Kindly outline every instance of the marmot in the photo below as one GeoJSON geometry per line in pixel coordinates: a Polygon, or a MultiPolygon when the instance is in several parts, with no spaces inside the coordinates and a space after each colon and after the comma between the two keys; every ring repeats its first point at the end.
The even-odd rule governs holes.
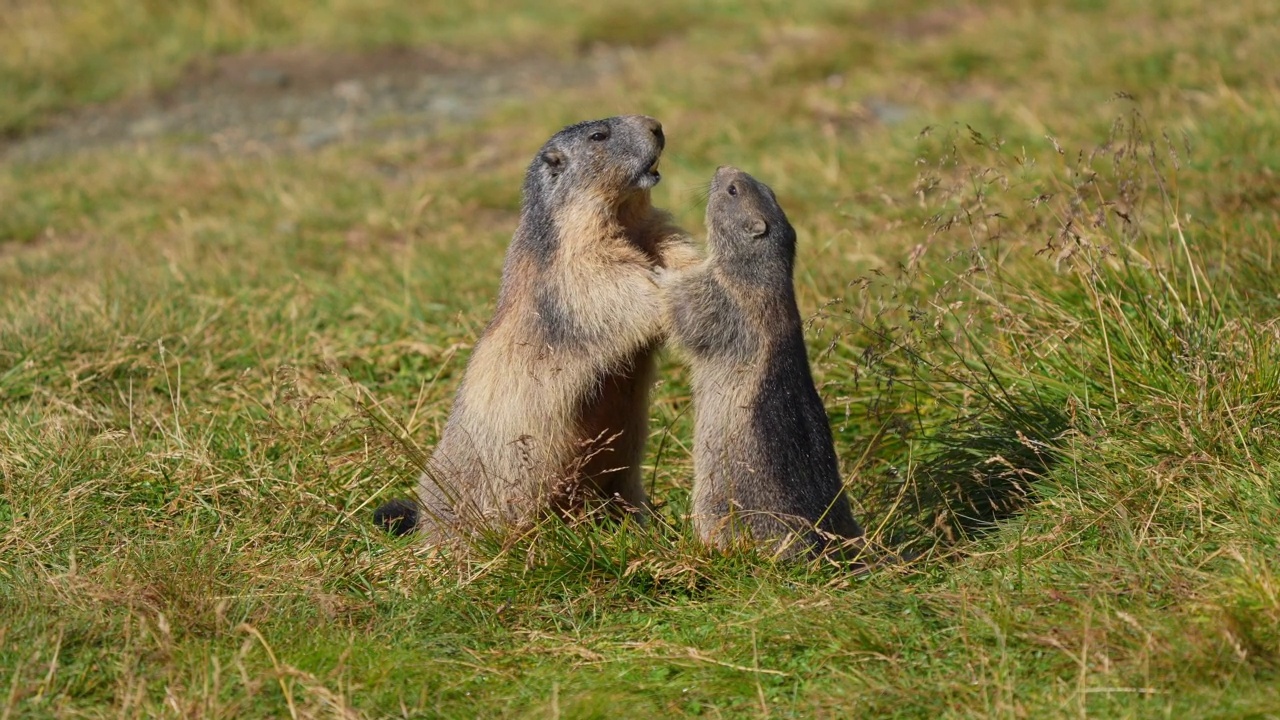
{"type": "Polygon", "coordinates": [[[658,161],[666,143],[661,124],[652,117],[633,115],[577,123],[551,136],[530,164],[524,180],[521,218],[506,255],[495,314],[474,346],[444,431],[419,483],[417,504],[395,500],[375,512],[376,521],[401,535],[416,527],[433,541],[458,536],[469,527],[525,524],[550,511],[565,513],[580,509],[584,502],[607,502],[612,514],[634,513],[642,519],[649,508],[640,470],[647,434],[649,389],[653,382],[655,355],[666,331],[657,271],[685,267],[700,260],[687,233],[676,226],[668,214],[651,206],[650,190],[659,182],[658,161]]]}
{"type": "Polygon", "coordinates": [[[703,263],[687,271],[662,274],[673,338],[688,352],[695,418],[694,449],[693,523],[702,541],[723,548],[745,538],[769,545],[782,556],[823,552],[831,543],[863,536],[842,486],[829,420],[811,376],[793,284],[796,234],[770,188],[738,169],[720,166],[711,182],[706,217],[709,255],[703,263]]]}

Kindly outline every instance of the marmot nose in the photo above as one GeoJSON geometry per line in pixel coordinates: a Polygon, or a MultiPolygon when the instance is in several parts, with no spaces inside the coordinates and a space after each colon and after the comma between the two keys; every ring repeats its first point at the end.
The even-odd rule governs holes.
{"type": "Polygon", "coordinates": [[[647,116],[641,116],[642,121],[658,141],[660,149],[665,146],[665,137],[661,123],[657,119],[647,116]]]}

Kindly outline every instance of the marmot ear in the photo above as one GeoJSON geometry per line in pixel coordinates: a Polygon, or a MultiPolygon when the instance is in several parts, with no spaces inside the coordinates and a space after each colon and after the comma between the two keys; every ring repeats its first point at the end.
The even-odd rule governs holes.
{"type": "Polygon", "coordinates": [[[753,237],[762,237],[768,232],[768,224],[764,219],[757,217],[744,221],[744,229],[753,237]]]}
{"type": "Polygon", "coordinates": [[[541,159],[551,171],[553,175],[559,174],[564,168],[567,159],[562,151],[555,149],[550,149],[541,154],[541,159]]]}

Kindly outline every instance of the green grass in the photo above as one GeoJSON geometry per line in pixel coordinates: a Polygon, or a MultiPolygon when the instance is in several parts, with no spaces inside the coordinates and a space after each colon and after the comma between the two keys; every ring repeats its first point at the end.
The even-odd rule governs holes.
{"type": "Polygon", "coordinates": [[[247,48],[442,44],[500,58],[539,53],[569,61],[598,44],[630,44],[613,77],[508,106],[428,140],[333,145],[309,154],[212,155],[167,146],[102,148],[0,169],[0,717],[268,717],[1280,717],[1280,286],[1275,265],[1280,157],[1280,7],[1267,0],[938,3],[649,3],[632,24],[620,8],[563,0],[530,11],[482,1],[424,9],[410,3],[26,3],[0,13],[0,128],[21,136],[68,107],[150,91],[176,81],[185,61],[247,48]],[[497,539],[469,558],[435,558],[370,526],[371,507],[412,487],[416,452],[435,443],[471,345],[491,312],[524,164],[549,133],[574,120],[632,110],[662,118],[670,141],[656,200],[701,235],[701,189],[717,164],[735,163],[773,185],[799,230],[798,285],[814,365],[858,515],[885,543],[924,552],[920,562],[853,577],[834,565],[790,566],[700,550],[684,517],[691,474],[687,374],[676,356],[666,358],[654,400],[649,469],[663,516],[652,528],[545,525],[535,537],[497,539]],[[904,108],[902,123],[875,121],[876,102],[904,108]]]}

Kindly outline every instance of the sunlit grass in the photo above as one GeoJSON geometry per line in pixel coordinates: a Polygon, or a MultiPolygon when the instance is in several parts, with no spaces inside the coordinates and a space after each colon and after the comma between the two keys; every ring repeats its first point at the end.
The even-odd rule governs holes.
{"type": "Polygon", "coordinates": [[[0,704],[14,716],[172,716],[825,717],[1268,717],[1280,711],[1280,443],[1280,370],[1274,250],[1280,158],[1280,11],[1272,2],[854,3],[650,3],[637,12],[567,0],[528,10],[487,3],[426,7],[396,3],[18,3],[0,15],[0,128],[21,137],[67,109],[183,83],[183,63],[218,53],[276,47],[342,48],[430,44],[493,58],[547,57],[572,64],[602,46],[623,46],[608,77],[550,89],[420,140],[338,142],[312,152],[223,153],[181,140],[93,148],[0,167],[0,704]],[[664,121],[669,144],[656,200],[701,236],[702,192],[716,165],[734,163],[773,185],[799,232],[798,290],[814,367],[858,517],[885,544],[923,553],[918,563],[856,576],[828,563],[788,566],[700,549],[686,520],[692,427],[685,370],[674,355],[663,362],[647,470],[662,517],[649,528],[548,524],[531,536],[493,538],[472,555],[437,557],[371,526],[372,507],[409,490],[446,417],[469,349],[492,311],[505,245],[517,220],[519,179],[534,149],[565,122],[621,112],[649,112],[664,121]]]}

